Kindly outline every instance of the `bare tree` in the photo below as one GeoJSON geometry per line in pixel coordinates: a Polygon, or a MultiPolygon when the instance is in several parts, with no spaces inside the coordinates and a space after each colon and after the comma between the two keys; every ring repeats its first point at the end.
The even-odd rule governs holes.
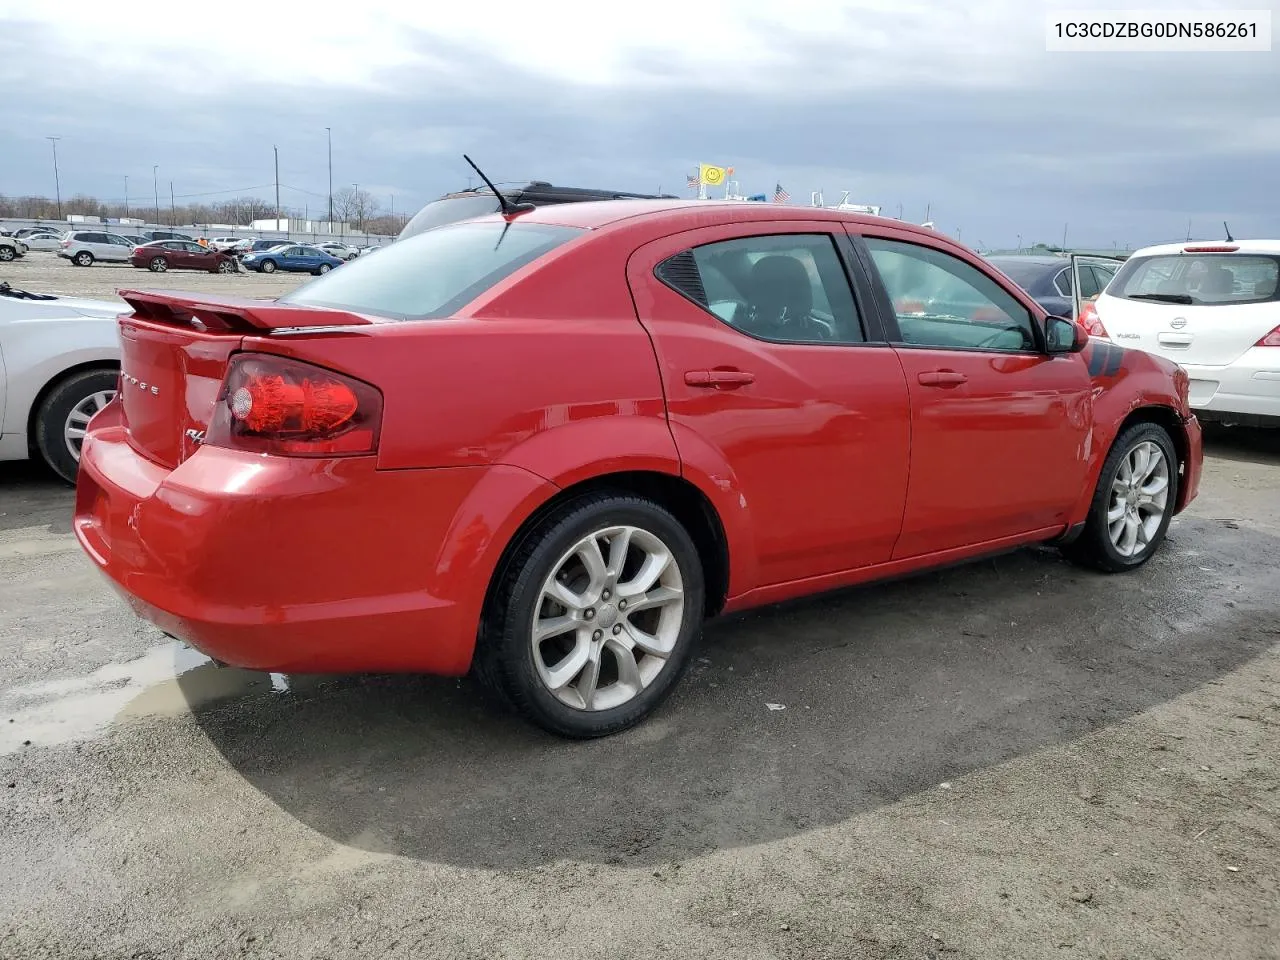
{"type": "Polygon", "coordinates": [[[366,221],[377,214],[379,207],[377,199],[369,192],[352,187],[339,190],[334,196],[334,205],[335,215],[340,221],[348,223],[354,222],[358,230],[364,230],[366,221]]]}

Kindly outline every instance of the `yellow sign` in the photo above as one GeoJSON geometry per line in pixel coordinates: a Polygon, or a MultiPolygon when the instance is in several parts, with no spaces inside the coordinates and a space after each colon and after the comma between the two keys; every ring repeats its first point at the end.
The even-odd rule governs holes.
{"type": "Polygon", "coordinates": [[[701,183],[712,186],[717,186],[723,183],[727,175],[731,172],[731,168],[722,167],[705,164],[700,164],[700,179],[701,183]]]}

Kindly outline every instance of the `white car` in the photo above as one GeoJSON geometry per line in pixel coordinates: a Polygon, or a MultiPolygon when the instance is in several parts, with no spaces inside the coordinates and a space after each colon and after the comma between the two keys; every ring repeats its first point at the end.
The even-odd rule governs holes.
{"type": "Polygon", "coordinates": [[[97,261],[108,262],[128,262],[136,245],[125,238],[107,232],[95,231],[72,231],[61,241],[58,256],[68,259],[75,265],[88,267],[97,261]]]}
{"type": "Polygon", "coordinates": [[[217,251],[228,252],[234,247],[241,242],[243,238],[233,237],[218,237],[213,238],[208,241],[209,248],[217,251]]]}
{"type": "Polygon", "coordinates": [[[48,251],[56,251],[60,249],[63,234],[48,233],[37,233],[24,236],[22,240],[31,250],[48,251]]]}
{"type": "Polygon", "coordinates": [[[1091,335],[1161,356],[1180,364],[1190,375],[1190,405],[1202,419],[1252,426],[1280,426],[1280,240],[1233,240],[1159,245],[1134,252],[1093,304],[1085,304],[1079,318],[1091,335]]]}
{"type": "Polygon", "coordinates": [[[29,248],[23,239],[9,236],[0,236],[0,261],[9,262],[22,257],[28,252],[29,248]]]}
{"type": "Polygon", "coordinates": [[[360,255],[360,250],[353,246],[338,242],[326,242],[319,245],[319,248],[337,258],[347,261],[354,259],[360,255]]]}
{"type": "Polygon", "coordinates": [[[117,319],[131,309],[123,303],[29,294],[0,282],[0,460],[43,459],[61,478],[74,483],[84,434],[90,418],[113,398],[117,389],[121,353],[117,319]]]}

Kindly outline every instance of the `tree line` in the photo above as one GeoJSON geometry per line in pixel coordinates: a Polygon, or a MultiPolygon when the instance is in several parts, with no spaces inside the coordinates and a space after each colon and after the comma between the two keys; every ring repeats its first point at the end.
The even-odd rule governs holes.
{"type": "MultiPolygon", "coordinates": [[[[83,194],[77,194],[61,202],[63,217],[71,214],[107,218],[135,217],[150,222],[158,221],[160,225],[189,226],[200,224],[221,224],[247,227],[252,221],[276,218],[275,205],[252,195],[211,203],[168,203],[162,197],[159,207],[145,202],[125,205],[123,201],[105,201],[83,194]]],[[[350,224],[357,232],[385,235],[397,235],[407,218],[381,211],[379,200],[366,191],[347,187],[335,192],[333,199],[334,221],[350,224]]],[[[54,198],[39,196],[0,196],[0,218],[51,220],[58,219],[58,203],[54,198]]],[[[281,217],[322,221],[328,220],[327,200],[317,209],[281,208],[281,217]]]]}

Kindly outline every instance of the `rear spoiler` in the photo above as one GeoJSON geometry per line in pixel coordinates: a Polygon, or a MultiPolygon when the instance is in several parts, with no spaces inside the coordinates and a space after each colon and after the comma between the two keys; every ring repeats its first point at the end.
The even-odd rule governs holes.
{"type": "Polygon", "coordinates": [[[120,290],[119,295],[134,311],[133,316],[141,320],[208,331],[252,334],[292,328],[329,327],[369,325],[375,322],[368,317],[340,310],[302,306],[282,305],[274,301],[218,296],[207,297],[156,290],[120,290]]]}

